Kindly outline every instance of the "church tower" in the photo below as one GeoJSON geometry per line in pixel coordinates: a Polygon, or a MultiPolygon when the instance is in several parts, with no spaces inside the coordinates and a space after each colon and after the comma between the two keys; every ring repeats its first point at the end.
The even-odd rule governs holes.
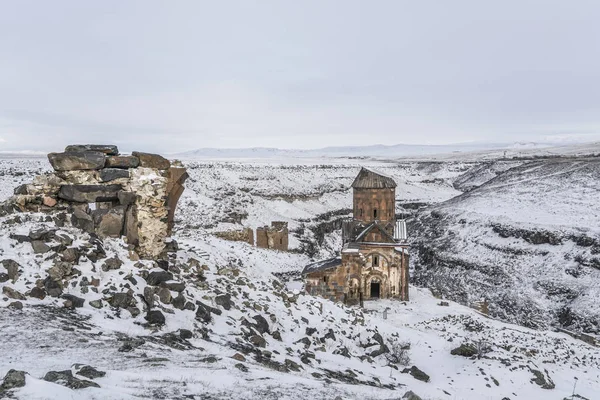
{"type": "Polygon", "coordinates": [[[352,185],[353,191],[353,216],[355,221],[359,221],[366,224],[376,221],[380,222],[384,226],[391,226],[392,232],[396,222],[395,211],[395,190],[397,185],[393,179],[386,175],[372,171],[363,167],[355,179],[352,185]]]}

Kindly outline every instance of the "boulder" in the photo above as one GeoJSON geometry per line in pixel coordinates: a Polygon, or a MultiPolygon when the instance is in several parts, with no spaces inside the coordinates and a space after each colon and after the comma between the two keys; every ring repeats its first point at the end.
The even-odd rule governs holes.
{"type": "Polygon", "coordinates": [[[170,161],[163,157],[157,154],[146,153],[138,152],[133,152],[132,155],[138,158],[140,167],[151,168],[157,169],[166,170],[170,168],[170,161]]]}
{"type": "Polygon", "coordinates": [[[269,331],[269,326],[267,321],[263,316],[256,314],[253,318],[256,322],[256,323],[252,325],[262,334],[270,332],[269,331]]]}
{"type": "Polygon", "coordinates": [[[121,185],[110,184],[112,185],[65,185],[61,186],[58,195],[58,197],[64,200],[73,202],[86,203],[104,202],[117,201],[118,199],[117,193],[122,189],[121,185]]]}
{"type": "Polygon", "coordinates": [[[100,177],[101,181],[106,182],[112,181],[118,179],[129,179],[130,175],[129,170],[125,169],[111,168],[105,168],[100,171],[100,177]]]}
{"type": "Polygon", "coordinates": [[[165,318],[164,314],[160,311],[156,310],[151,310],[153,311],[148,311],[145,317],[146,321],[148,321],[149,324],[154,325],[164,325],[166,321],[165,318]]]}
{"type": "Polygon", "coordinates": [[[20,300],[26,300],[26,297],[18,291],[8,286],[4,286],[2,289],[2,293],[7,297],[11,299],[20,300]]]}
{"type": "Polygon", "coordinates": [[[231,300],[231,295],[229,294],[223,294],[225,295],[220,295],[215,298],[215,303],[220,306],[221,306],[226,310],[230,310],[233,305],[233,303],[231,300]]]}
{"type": "Polygon", "coordinates": [[[117,206],[110,209],[106,209],[94,210],[92,213],[92,218],[94,222],[97,235],[102,238],[108,237],[119,238],[123,232],[125,217],[125,206],[117,206]]]}
{"type": "Polygon", "coordinates": [[[185,340],[190,339],[193,337],[193,333],[189,330],[185,329],[180,329],[180,337],[185,340]]]}
{"type": "Polygon", "coordinates": [[[40,240],[33,240],[31,243],[33,250],[35,254],[42,254],[47,252],[50,251],[50,247],[40,240]]]}
{"type": "Polygon", "coordinates": [[[186,286],[185,287],[185,283],[176,281],[167,281],[161,283],[161,287],[163,287],[176,292],[180,293],[184,291],[186,286]]]}
{"type": "Polygon", "coordinates": [[[71,247],[73,248],[68,248],[66,249],[61,253],[61,257],[64,262],[72,263],[77,264],[81,255],[79,250],[76,248],[71,247]]]}
{"type": "Polygon", "coordinates": [[[102,300],[93,300],[89,302],[90,306],[95,307],[93,308],[99,309],[103,307],[102,300]]]}
{"type": "Polygon", "coordinates": [[[126,292],[127,293],[114,293],[108,301],[111,306],[114,307],[126,309],[130,307],[135,306],[136,303],[134,298],[130,293],[126,292]]]}
{"type": "Polygon", "coordinates": [[[41,300],[42,300],[46,297],[46,293],[44,289],[36,286],[37,287],[32,288],[29,294],[30,297],[37,298],[41,300]]]}
{"type": "Polygon", "coordinates": [[[70,308],[82,308],[85,302],[85,299],[69,294],[64,294],[63,293],[62,298],[70,302],[70,308]]]}
{"type": "Polygon", "coordinates": [[[117,155],[119,154],[117,146],[113,145],[105,145],[89,144],[84,145],[69,145],[65,148],[65,152],[69,153],[74,152],[100,152],[107,155],[117,155]]]}
{"type": "Polygon", "coordinates": [[[15,301],[10,303],[9,303],[7,307],[10,309],[18,310],[22,310],[23,308],[23,303],[19,301],[15,301]]]}
{"type": "Polygon", "coordinates": [[[81,389],[89,387],[94,387],[99,388],[100,386],[96,383],[91,381],[75,378],[70,370],[66,370],[64,371],[51,371],[46,374],[43,379],[48,382],[56,383],[67,387],[73,389],[81,389]]]}
{"type": "Polygon", "coordinates": [[[105,164],[105,154],[101,152],[66,152],[64,153],[49,153],[48,156],[49,161],[55,171],[89,170],[98,170],[103,168],[105,164]]]}
{"type": "Polygon", "coordinates": [[[186,302],[186,300],[182,293],[179,293],[178,296],[173,299],[172,302],[173,307],[180,310],[184,310],[186,302]]]}
{"type": "Polygon", "coordinates": [[[163,287],[158,290],[157,294],[162,304],[171,304],[172,300],[172,298],[170,290],[166,288],[163,287]]]}
{"type": "Polygon", "coordinates": [[[106,160],[106,168],[124,168],[126,169],[131,168],[136,168],[139,166],[140,162],[139,158],[132,156],[109,156],[106,160]]]}
{"type": "Polygon", "coordinates": [[[88,233],[94,233],[94,225],[93,218],[88,214],[79,208],[74,208],[71,218],[71,224],[75,227],[84,231],[88,233]]]}
{"type": "Polygon", "coordinates": [[[266,347],[266,341],[262,336],[258,335],[252,335],[249,339],[249,340],[253,345],[257,347],[264,348],[266,347]]]}
{"type": "Polygon", "coordinates": [[[0,283],[2,283],[6,282],[10,279],[8,275],[9,274],[4,273],[0,273],[0,283]]]}
{"type": "Polygon", "coordinates": [[[49,276],[44,281],[44,287],[47,294],[52,297],[57,297],[61,296],[62,292],[62,287],[59,282],[58,282],[54,280],[49,276]]]}
{"type": "Polygon", "coordinates": [[[430,378],[429,375],[424,372],[417,367],[415,366],[410,367],[412,368],[407,368],[402,371],[402,373],[408,373],[416,379],[425,382],[429,382],[430,378]]]}
{"type": "Polygon", "coordinates": [[[95,368],[88,365],[84,365],[76,364],[72,367],[74,367],[75,371],[76,374],[84,377],[90,379],[103,378],[106,374],[106,372],[98,370],[95,368]]]}
{"type": "Polygon", "coordinates": [[[18,263],[13,260],[9,259],[7,259],[0,262],[7,271],[8,279],[12,280],[13,282],[17,280],[18,278],[18,274],[20,266],[18,263]]]}
{"type": "Polygon", "coordinates": [[[476,348],[472,345],[466,344],[461,344],[460,346],[450,351],[452,355],[457,355],[465,357],[471,357],[478,354],[478,352],[476,348]]]}
{"type": "Polygon", "coordinates": [[[402,398],[402,399],[407,400],[422,400],[422,398],[411,391],[406,392],[402,398]]]}
{"type": "Polygon", "coordinates": [[[162,270],[154,270],[156,271],[151,271],[146,279],[147,284],[152,286],[156,286],[161,284],[161,283],[169,281],[173,279],[173,275],[169,272],[162,270]]]}
{"type": "Polygon", "coordinates": [[[26,372],[17,370],[11,369],[4,377],[2,385],[0,385],[0,395],[2,390],[10,390],[15,388],[24,387],[26,383],[26,372]]]}

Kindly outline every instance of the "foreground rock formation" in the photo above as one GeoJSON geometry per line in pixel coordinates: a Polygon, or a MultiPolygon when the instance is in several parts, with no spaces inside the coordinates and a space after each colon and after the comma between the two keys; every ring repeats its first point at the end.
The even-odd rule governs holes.
{"type": "Polygon", "coordinates": [[[0,214],[21,211],[50,213],[58,226],[63,226],[68,219],[72,225],[90,233],[94,233],[101,238],[126,236],[131,252],[131,256],[151,259],[160,257],[166,246],[165,239],[171,234],[177,202],[184,189],[184,183],[188,175],[181,164],[171,162],[160,155],[138,152],[128,155],[120,155],[117,147],[112,145],[70,145],[61,153],[49,153],[48,158],[55,172],[38,176],[29,184],[25,184],[16,188],[12,197],[0,206],[0,214]]]}

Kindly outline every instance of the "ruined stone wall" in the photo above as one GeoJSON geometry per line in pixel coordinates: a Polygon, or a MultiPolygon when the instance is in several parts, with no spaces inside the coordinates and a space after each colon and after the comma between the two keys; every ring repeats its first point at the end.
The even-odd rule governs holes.
{"type": "Polygon", "coordinates": [[[74,145],[67,147],[63,153],[51,153],[47,156],[55,172],[36,177],[31,184],[22,185],[15,190],[15,195],[2,207],[6,211],[62,212],[70,214],[70,221],[72,225],[102,238],[125,236],[131,247],[131,256],[151,259],[160,257],[165,247],[165,239],[170,235],[174,221],[174,211],[188,174],[180,164],[174,164],[160,155],[136,152],[131,155],[120,155],[115,145],[74,145]]]}
{"type": "Polygon", "coordinates": [[[260,248],[273,249],[283,251],[288,251],[289,239],[288,225],[287,222],[273,221],[270,227],[266,226],[257,228],[256,233],[256,246],[260,248]]]}
{"type": "Polygon", "coordinates": [[[375,220],[387,222],[395,223],[395,189],[355,189],[353,191],[353,218],[367,223],[375,220]],[[374,210],[377,210],[377,217],[374,216],[374,210]]]}
{"type": "Polygon", "coordinates": [[[218,232],[215,233],[215,236],[226,240],[233,241],[240,241],[245,242],[253,246],[254,244],[254,231],[250,228],[245,228],[240,230],[233,230],[218,232]]]}

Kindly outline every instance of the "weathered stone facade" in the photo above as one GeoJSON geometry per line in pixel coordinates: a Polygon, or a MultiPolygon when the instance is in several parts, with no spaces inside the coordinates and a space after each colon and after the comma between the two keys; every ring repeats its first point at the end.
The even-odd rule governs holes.
{"type": "Polygon", "coordinates": [[[402,222],[397,222],[395,216],[395,183],[391,178],[363,168],[353,183],[354,218],[344,223],[343,230],[344,245],[340,257],[323,261],[308,265],[303,271],[306,281],[306,289],[308,293],[351,304],[359,303],[363,300],[383,298],[397,298],[405,301],[409,299],[408,287],[409,273],[409,264],[408,245],[405,238],[398,236],[399,226],[402,222]]]}
{"type": "Polygon", "coordinates": [[[55,172],[36,177],[31,184],[22,185],[15,190],[15,195],[0,207],[4,212],[21,211],[69,213],[72,225],[104,238],[125,236],[132,249],[132,256],[144,258],[159,258],[165,248],[165,239],[171,234],[177,202],[183,191],[187,174],[182,165],[171,162],[160,155],[134,152],[132,156],[120,155],[115,145],[73,145],[67,147],[63,153],[51,153],[47,156],[55,172]]]}
{"type": "Polygon", "coordinates": [[[214,235],[220,238],[231,241],[240,241],[245,242],[253,246],[254,246],[254,231],[250,228],[246,228],[239,230],[233,230],[217,232],[214,235]]]}
{"type": "Polygon", "coordinates": [[[288,223],[279,221],[273,221],[270,226],[259,227],[256,231],[256,247],[284,251],[288,251],[289,240],[288,223]]]}

